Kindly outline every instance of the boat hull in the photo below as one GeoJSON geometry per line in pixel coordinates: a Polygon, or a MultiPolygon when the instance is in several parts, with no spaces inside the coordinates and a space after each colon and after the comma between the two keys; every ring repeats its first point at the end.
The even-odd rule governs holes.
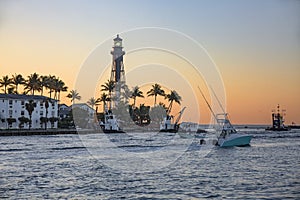
{"type": "Polygon", "coordinates": [[[264,130],[271,131],[288,131],[291,129],[288,127],[283,127],[277,128],[273,127],[269,127],[264,130]]]}
{"type": "Polygon", "coordinates": [[[104,133],[126,133],[124,131],[120,130],[103,130],[104,133]]]}
{"type": "Polygon", "coordinates": [[[245,146],[249,146],[251,141],[252,137],[251,135],[243,135],[237,134],[233,134],[226,138],[225,139],[221,138],[218,141],[218,145],[221,147],[229,147],[240,146],[238,147],[245,146]]]}

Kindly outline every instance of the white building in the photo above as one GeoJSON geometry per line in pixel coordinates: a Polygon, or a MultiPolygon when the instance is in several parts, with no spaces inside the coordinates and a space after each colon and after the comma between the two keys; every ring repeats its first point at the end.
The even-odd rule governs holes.
{"type": "Polygon", "coordinates": [[[72,108],[70,109],[79,108],[88,112],[89,118],[93,118],[95,114],[95,110],[91,107],[85,103],[75,103],[77,104],[72,104],[70,107],[72,108]]]}
{"type": "Polygon", "coordinates": [[[29,123],[21,123],[20,117],[30,118],[27,110],[26,109],[26,104],[31,100],[36,103],[36,107],[34,109],[32,113],[32,129],[37,129],[44,128],[45,124],[41,120],[42,117],[50,119],[47,123],[47,128],[57,128],[58,106],[58,101],[44,96],[34,95],[29,95],[7,94],[0,94],[0,129],[18,129],[22,128],[27,129],[29,128],[29,123]],[[47,100],[49,106],[46,110],[46,104],[47,100]]]}
{"type": "Polygon", "coordinates": [[[59,104],[58,106],[59,112],[58,110],[59,116],[60,119],[64,119],[64,118],[68,117],[69,114],[71,110],[71,107],[70,107],[65,104],[59,104]]]}

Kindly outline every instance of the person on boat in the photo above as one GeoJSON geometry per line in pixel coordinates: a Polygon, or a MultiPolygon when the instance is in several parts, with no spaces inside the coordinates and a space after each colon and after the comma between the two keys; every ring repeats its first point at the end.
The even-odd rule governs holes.
{"type": "Polygon", "coordinates": [[[219,135],[224,138],[226,137],[226,130],[222,130],[221,134],[219,135]]]}
{"type": "Polygon", "coordinates": [[[200,140],[200,145],[206,144],[206,141],[203,139],[200,140]]]}

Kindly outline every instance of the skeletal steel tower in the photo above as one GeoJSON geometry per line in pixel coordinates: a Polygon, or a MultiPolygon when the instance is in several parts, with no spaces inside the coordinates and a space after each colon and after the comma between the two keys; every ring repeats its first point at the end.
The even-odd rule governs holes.
{"type": "Polygon", "coordinates": [[[125,75],[123,59],[123,55],[125,55],[125,51],[123,51],[122,40],[119,36],[118,34],[117,37],[113,39],[114,43],[113,50],[111,51],[112,57],[112,63],[111,76],[110,80],[113,81],[114,81],[115,85],[114,92],[114,97],[113,101],[115,106],[119,104],[118,103],[120,100],[121,90],[123,85],[124,87],[125,83],[125,75]]]}

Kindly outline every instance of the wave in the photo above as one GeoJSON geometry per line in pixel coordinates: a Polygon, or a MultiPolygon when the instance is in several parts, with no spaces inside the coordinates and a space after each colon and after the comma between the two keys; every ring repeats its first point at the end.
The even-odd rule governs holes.
{"type": "Polygon", "coordinates": [[[67,150],[82,149],[86,149],[86,147],[82,147],[84,146],[80,147],[61,147],[49,148],[52,150],[58,151],[63,150],[67,150]]]}

